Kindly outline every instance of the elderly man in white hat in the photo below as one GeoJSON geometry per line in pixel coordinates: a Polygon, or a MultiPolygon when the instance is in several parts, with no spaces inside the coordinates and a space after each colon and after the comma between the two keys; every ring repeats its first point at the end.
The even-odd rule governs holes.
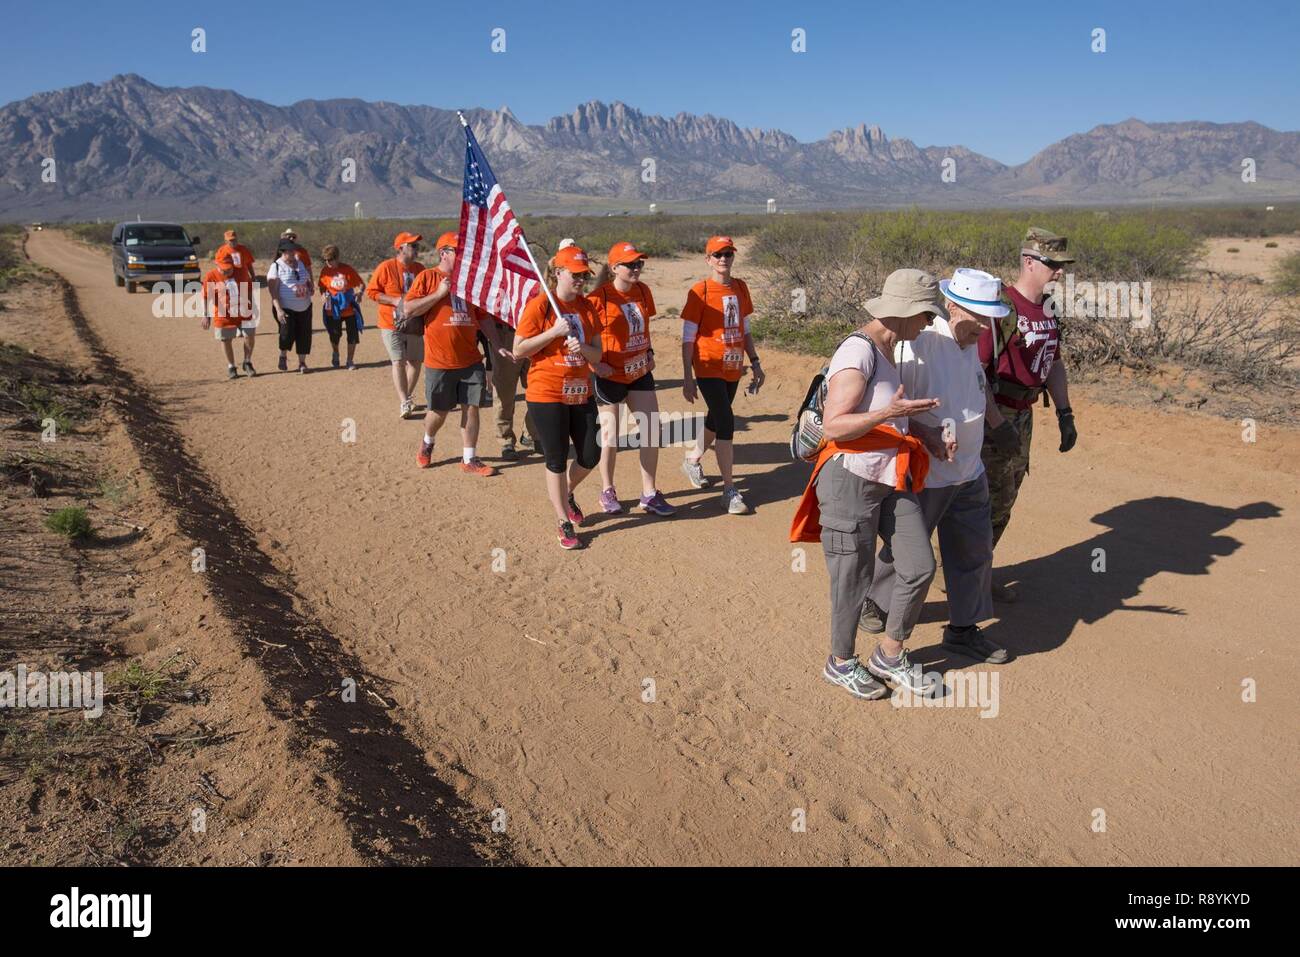
{"type": "MultiPolygon", "coordinates": [[[[943,647],[980,662],[1004,663],[1009,653],[984,637],[977,623],[992,617],[991,570],[993,549],[989,489],[981,454],[987,414],[991,426],[990,439],[1002,450],[1019,444],[1015,429],[1000,414],[990,396],[976,344],[991,321],[1007,314],[999,278],[975,269],[958,268],[951,279],[938,283],[950,316],[938,318],[914,340],[896,342],[894,356],[905,394],[938,397],[940,406],[917,416],[916,423],[941,430],[945,443],[955,447],[951,461],[933,456],[924,489],[918,495],[926,530],[932,534],[936,528],[948,599],[949,621],[943,636],[943,647]]],[[[875,570],[862,621],[862,630],[876,634],[883,632],[894,590],[895,572],[891,556],[883,552],[875,570]]]]}

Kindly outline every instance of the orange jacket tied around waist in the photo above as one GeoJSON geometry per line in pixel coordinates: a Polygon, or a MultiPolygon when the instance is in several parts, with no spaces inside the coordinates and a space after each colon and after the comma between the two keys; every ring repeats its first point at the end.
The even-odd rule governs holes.
{"type": "Polygon", "coordinates": [[[820,507],[816,491],[817,478],[823,466],[837,453],[856,453],[897,448],[895,490],[908,491],[907,479],[910,473],[911,482],[910,491],[921,492],[929,467],[929,456],[921,442],[913,436],[901,434],[891,426],[883,423],[861,437],[841,442],[827,442],[819,455],[792,522],[790,541],[818,542],[821,534],[820,507]]]}

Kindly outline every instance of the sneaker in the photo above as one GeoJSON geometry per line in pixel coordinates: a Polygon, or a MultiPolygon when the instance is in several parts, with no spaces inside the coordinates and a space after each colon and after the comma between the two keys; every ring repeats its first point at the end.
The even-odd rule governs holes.
{"type": "Polygon", "coordinates": [[[519,446],[525,453],[536,452],[536,445],[532,436],[528,434],[523,434],[519,440],[519,446]]]}
{"type": "Polygon", "coordinates": [[[871,700],[882,698],[889,693],[889,689],[873,677],[861,664],[857,656],[840,665],[836,664],[832,655],[827,659],[823,671],[823,677],[829,682],[844,688],[855,697],[871,700]]]}
{"type": "Polygon", "coordinates": [[[859,623],[859,629],[870,634],[880,634],[884,632],[887,615],[875,602],[868,598],[864,604],[859,623]]]}
{"type": "Polygon", "coordinates": [[[558,527],[558,534],[560,546],[567,550],[581,548],[582,544],[580,540],[577,536],[572,522],[561,522],[558,527]]]}
{"type": "Polygon", "coordinates": [[[600,493],[599,503],[605,513],[610,514],[619,514],[624,511],[618,499],[615,489],[611,486],[600,493]]]}
{"type": "Polygon", "coordinates": [[[287,361],[287,357],[282,355],[278,361],[277,367],[279,371],[286,372],[288,369],[287,361]]]}
{"type": "Polygon", "coordinates": [[[346,371],[356,371],[357,367],[354,361],[348,361],[345,366],[346,371]]]}
{"type": "Polygon", "coordinates": [[[490,477],[498,475],[499,471],[494,467],[485,464],[476,456],[468,462],[462,461],[460,465],[461,471],[466,473],[483,477],[490,477]]]}
{"type": "Polygon", "coordinates": [[[581,525],[584,520],[585,516],[578,506],[573,495],[569,494],[567,504],[567,509],[570,521],[576,525],[581,525]]]}
{"type": "Polygon", "coordinates": [[[307,365],[299,365],[298,372],[303,375],[308,374],[309,370],[307,365]]]}
{"type": "Polygon", "coordinates": [[[234,365],[229,365],[227,374],[229,380],[234,380],[239,378],[239,374],[234,365]]]}
{"type": "Polygon", "coordinates": [[[733,488],[723,490],[722,503],[725,510],[730,514],[736,515],[749,514],[750,510],[748,506],[744,501],[738,490],[733,488]]]}
{"type": "Polygon", "coordinates": [[[892,682],[902,689],[921,695],[929,693],[932,687],[931,682],[926,679],[920,665],[913,666],[910,662],[906,649],[902,651],[894,664],[887,663],[878,645],[867,661],[867,670],[881,680],[892,682]]]}
{"type": "Polygon", "coordinates": [[[412,401],[408,399],[403,401],[400,406],[399,418],[404,419],[410,419],[414,412],[414,405],[412,401]]]}
{"type": "Polygon", "coordinates": [[[257,374],[250,360],[243,360],[242,367],[243,371],[250,377],[258,375],[257,374]]]}
{"type": "Polygon", "coordinates": [[[704,476],[701,463],[698,461],[692,461],[689,459],[684,459],[682,466],[682,470],[693,487],[699,489],[708,487],[708,481],[704,476]]]}
{"type": "Polygon", "coordinates": [[[668,503],[660,491],[656,490],[651,496],[642,496],[639,500],[639,509],[660,516],[673,516],[677,510],[668,503]]]}
{"type": "Polygon", "coordinates": [[[501,448],[500,453],[500,457],[507,461],[515,461],[519,456],[513,443],[504,443],[501,448]]]}
{"type": "Polygon", "coordinates": [[[331,363],[333,368],[340,368],[340,358],[339,353],[335,352],[332,355],[331,363]]]}
{"type": "Polygon", "coordinates": [[[422,469],[431,467],[432,459],[433,445],[422,440],[420,450],[417,456],[417,466],[422,469]]]}
{"type": "Polygon", "coordinates": [[[978,626],[963,630],[957,630],[949,625],[945,627],[942,639],[943,647],[980,662],[995,664],[1002,664],[1010,659],[1009,653],[986,638],[978,626]]]}
{"type": "Polygon", "coordinates": [[[1014,603],[1018,600],[1018,596],[1014,588],[1009,585],[1001,585],[996,583],[992,585],[991,592],[994,601],[1007,604],[1014,603]]]}

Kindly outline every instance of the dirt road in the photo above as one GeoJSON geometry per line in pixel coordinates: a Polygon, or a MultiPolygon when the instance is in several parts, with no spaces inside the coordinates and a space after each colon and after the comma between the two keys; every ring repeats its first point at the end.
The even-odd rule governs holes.
{"type": "MultiPolygon", "coordinates": [[[[393,691],[402,727],[435,772],[481,813],[485,830],[498,807],[524,860],[578,864],[679,863],[1289,864],[1300,858],[1295,635],[1289,598],[1300,571],[1296,517],[1300,435],[1268,428],[1247,444],[1239,422],[1133,411],[1078,395],[1079,448],[1059,456],[1050,412],[1041,413],[1031,474],[999,554],[1025,597],[987,630],[1017,656],[1000,669],[996,717],[975,708],[907,709],[856,701],[821,681],[828,619],[824,562],[815,548],[799,572],[786,533],[807,470],[787,460],[788,419],[818,361],[764,352],[770,384],[760,396],[739,398],[738,482],[757,514],[724,516],[716,492],[688,489],[674,449],[664,451],[660,485],[681,512],[671,521],[631,515],[589,520],[589,549],[571,554],[556,547],[540,461],[505,463],[498,479],[469,478],[454,468],[460,437],[444,430],[431,471],[414,468],[420,424],[399,421],[377,332],[364,332],[357,373],[274,374],[274,335],[258,337],[259,379],[226,382],[218,344],[191,319],[154,319],[150,297],[115,289],[105,255],[48,230],[31,236],[29,254],[68,278],[105,346],[162,400],[164,412],[278,568],[293,574],[310,614],[393,691]],[[1244,680],[1254,679],[1257,701],[1243,702],[1244,680]],[[356,442],[343,442],[345,419],[355,422],[356,442]]],[[[935,591],[913,642],[915,659],[937,669],[965,666],[941,652],[942,596],[935,591]]],[[[660,349],[661,404],[683,409],[674,347],[660,349]]],[[[662,307],[681,304],[681,281],[658,286],[653,264],[646,277],[662,307]]],[[[625,496],[635,491],[635,460],[621,456],[618,484],[625,496]]],[[[660,345],[676,344],[674,322],[654,330],[660,345]]],[[[590,515],[598,489],[593,480],[578,492],[590,515]]],[[[329,350],[319,331],[313,357],[319,369],[329,350]]],[[[479,444],[489,458],[498,450],[490,435],[479,444]]]]}

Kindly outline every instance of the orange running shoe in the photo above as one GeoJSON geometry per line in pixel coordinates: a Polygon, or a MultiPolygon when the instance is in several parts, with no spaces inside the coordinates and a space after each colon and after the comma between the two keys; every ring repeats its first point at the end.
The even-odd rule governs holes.
{"type": "Polygon", "coordinates": [[[468,462],[462,461],[460,467],[463,472],[484,477],[490,477],[498,475],[499,471],[495,468],[484,463],[476,456],[468,462]]]}
{"type": "Polygon", "coordinates": [[[431,467],[431,458],[434,446],[422,440],[420,450],[417,456],[417,466],[423,469],[431,467]]]}

